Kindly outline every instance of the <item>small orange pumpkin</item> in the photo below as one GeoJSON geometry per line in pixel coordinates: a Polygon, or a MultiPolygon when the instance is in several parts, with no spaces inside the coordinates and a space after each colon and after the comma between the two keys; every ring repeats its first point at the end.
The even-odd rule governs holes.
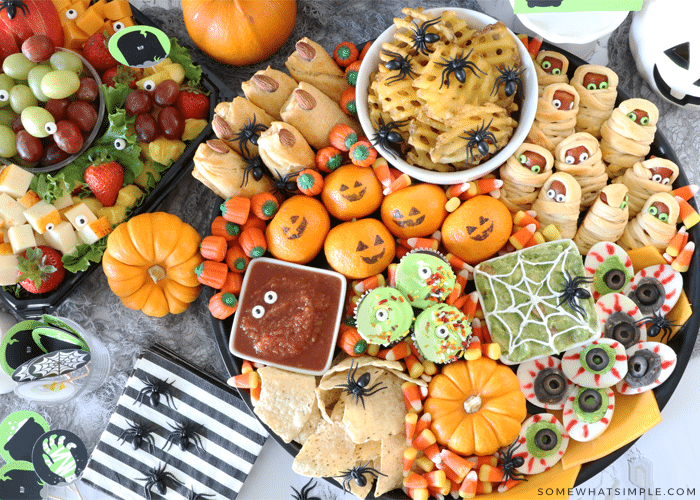
{"type": "Polygon", "coordinates": [[[417,184],[396,191],[386,196],[381,204],[381,216],[382,220],[391,233],[395,236],[402,238],[421,237],[430,235],[440,228],[448,212],[445,208],[447,197],[443,189],[433,184],[417,184]]]}
{"type": "Polygon", "coordinates": [[[321,194],[322,200],[331,215],[341,220],[347,221],[368,216],[380,207],[383,198],[382,187],[373,170],[374,169],[349,164],[340,167],[326,176],[321,194]]]}
{"type": "Polygon", "coordinates": [[[452,451],[465,455],[489,455],[494,453],[501,447],[509,445],[519,434],[522,422],[526,416],[525,397],[521,391],[518,378],[510,368],[486,357],[481,357],[471,361],[461,360],[444,366],[440,374],[433,377],[428,388],[428,397],[425,402],[424,410],[432,416],[431,427],[439,443],[449,447],[452,451]]]}
{"type": "Polygon", "coordinates": [[[183,18],[189,35],[195,44],[207,54],[221,62],[237,66],[253,64],[265,60],[273,54],[285,43],[295,26],[297,6],[296,0],[182,0],[183,18]]]}
{"type": "Polygon", "coordinates": [[[330,219],[325,207],[319,200],[305,195],[295,195],[282,203],[277,213],[267,226],[266,231],[266,237],[269,251],[276,259],[302,264],[309,262],[319,253],[330,228],[330,219]]]}
{"type": "Polygon", "coordinates": [[[391,262],[395,255],[395,243],[392,235],[380,221],[375,219],[361,219],[356,221],[342,223],[330,230],[326,238],[324,245],[325,256],[330,266],[335,270],[352,279],[363,279],[381,273],[391,262]]]}

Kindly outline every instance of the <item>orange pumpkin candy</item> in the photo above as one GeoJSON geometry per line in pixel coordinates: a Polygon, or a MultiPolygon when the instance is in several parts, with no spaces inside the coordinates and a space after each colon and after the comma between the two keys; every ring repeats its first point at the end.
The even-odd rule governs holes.
{"type": "Polygon", "coordinates": [[[473,265],[489,258],[504,246],[511,234],[513,224],[510,212],[502,202],[490,196],[480,195],[466,201],[452,213],[447,216],[442,225],[442,241],[447,250],[469,264],[473,265]]]}
{"type": "Polygon", "coordinates": [[[494,453],[501,447],[509,445],[519,434],[522,422],[526,416],[525,398],[521,391],[518,378],[510,368],[486,357],[482,357],[471,361],[461,360],[444,366],[440,374],[434,376],[430,382],[424,408],[432,417],[431,427],[439,443],[449,447],[452,451],[465,455],[489,455],[494,453]]]}
{"type": "Polygon", "coordinates": [[[330,228],[330,220],[326,209],[319,200],[305,195],[296,195],[283,202],[274,217],[266,227],[266,238],[269,251],[275,258],[289,262],[304,264],[310,261],[319,253],[330,228]]]}
{"type": "Polygon", "coordinates": [[[355,221],[342,223],[331,230],[325,239],[324,250],[327,261],[333,269],[352,279],[363,279],[381,272],[391,263],[395,254],[395,243],[392,235],[380,221],[375,219],[362,219],[355,221]]]}
{"type": "Polygon", "coordinates": [[[381,204],[381,218],[385,225],[393,235],[402,238],[421,237],[430,235],[440,228],[448,213],[444,206],[448,199],[442,188],[433,184],[416,184],[396,191],[386,196],[381,204]]]}
{"type": "Polygon", "coordinates": [[[331,215],[341,220],[347,221],[368,216],[380,207],[383,196],[381,184],[371,168],[362,167],[354,165],[343,165],[325,177],[324,186],[321,194],[322,200],[331,215]]]}

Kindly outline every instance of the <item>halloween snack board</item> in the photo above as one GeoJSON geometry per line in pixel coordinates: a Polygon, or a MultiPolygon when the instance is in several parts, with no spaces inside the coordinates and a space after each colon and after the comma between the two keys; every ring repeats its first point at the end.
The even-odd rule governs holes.
{"type": "MultiPolygon", "coordinates": [[[[208,93],[209,103],[207,113],[207,124],[195,138],[186,142],[181,152],[168,168],[151,176],[155,179],[159,175],[159,182],[148,181],[145,196],[131,208],[130,216],[152,211],[188,171],[187,167],[198,145],[212,134],[212,128],[209,117],[213,116],[214,107],[218,101],[231,98],[231,92],[221,80],[204,66],[198,65],[201,70],[200,88],[208,93]]],[[[61,284],[54,290],[36,296],[23,291],[19,292],[5,288],[0,292],[0,296],[20,317],[35,318],[52,311],[91,273],[99,266],[100,256],[105,247],[97,248],[93,262],[85,261],[84,270],[67,271],[61,284]]],[[[123,111],[120,119],[117,113],[112,121],[106,119],[95,144],[102,140],[113,141],[118,137],[119,125],[125,126],[123,111]]],[[[140,25],[153,26],[152,21],[137,9],[131,6],[133,20],[140,25]]],[[[117,92],[111,91],[112,97],[107,99],[108,106],[118,105],[123,108],[125,95],[118,97],[117,92]]],[[[112,153],[118,154],[122,151],[111,148],[112,153]]],[[[108,108],[106,116],[111,114],[108,108]]],[[[185,49],[177,48],[185,53],[185,49]]],[[[125,148],[127,152],[132,147],[125,148]]],[[[53,172],[49,175],[54,175],[58,172],[53,172]]]]}

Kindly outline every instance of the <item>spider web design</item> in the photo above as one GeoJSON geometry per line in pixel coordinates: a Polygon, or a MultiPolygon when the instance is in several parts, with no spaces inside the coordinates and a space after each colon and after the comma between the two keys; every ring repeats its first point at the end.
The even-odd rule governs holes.
{"type": "Polygon", "coordinates": [[[83,366],[89,361],[90,357],[89,353],[81,350],[71,350],[70,352],[60,351],[47,355],[41,360],[30,365],[27,373],[35,378],[41,378],[49,376],[61,375],[67,373],[83,366]]]}
{"type": "Polygon", "coordinates": [[[573,277],[584,274],[582,264],[580,273],[572,272],[568,256],[579,257],[570,253],[571,245],[556,253],[553,260],[542,260],[544,252],[539,247],[537,254],[530,257],[523,251],[506,257],[516,256],[516,262],[506,274],[490,274],[477,267],[475,274],[487,280],[489,290],[484,290],[492,295],[493,310],[486,310],[486,320],[492,337],[508,345],[507,353],[503,355],[504,359],[515,362],[560,352],[579,343],[598,337],[600,333],[597,316],[592,299],[576,299],[586,312],[586,319],[579,316],[565,302],[560,306],[566,271],[573,277]],[[532,353],[534,345],[543,346],[547,352],[532,353]],[[504,294],[495,293],[494,285],[508,293],[504,294]],[[513,325],[518,325],[518,333],[512,334],[513,325]],[[543,267],[549,267],[544,274],[540,271],[543,267]],[[542,276],[534,280],[533,275],[542,276]]]}

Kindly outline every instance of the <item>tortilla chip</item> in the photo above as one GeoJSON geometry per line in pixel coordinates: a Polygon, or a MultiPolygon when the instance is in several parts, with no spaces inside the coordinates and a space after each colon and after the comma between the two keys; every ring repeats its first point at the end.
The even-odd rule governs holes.
{"type": "Polygon", "coordinates": [[[355,460],[365,463],[368,461],[373,461],[377,462],[380,457],[381,445],[381,441],[369,441],[364,443],[356,445],[354,456],[355,460]]]}
{"type": "MultiPolygon", "coordinates": [[[[374,475],[365,472],[364,476],[366,480],[366,486],[360,487],[353,479],[346,483],[346,490],[353,494],[359,498],[362,499],[366,498],[371,490],[374,483],[374,475]]],[[[369,463],[365,462],[356,464],[353,466],[365,466],[373,468],[375,467],[374,461],[370,461],[369,463]]],[[[343,488],[343,478],[334,478],[338,483],[341,488],[343,488]]]]}
{"type": "Polygon", "coordinates": [[[403,371],[403,365],[397,361],[384,360],[380,358],[369,356],[363,356],[359,357],[348,357],[334,365],[322,376],[322,383],[327,378],[336,373],[348,371],[352,363],[358,369],[364,366],[372,366],[380,368],[386,368],[399,371],[403,371]]]}
{"type": "Polygon", "coordinates": [[[331,422],[341,422],[344,414],[346,404],[346,400],[342,397],[336,403],[333,408],[332,412],[330,416],[331,422]]]}
{"type": "Polygon", "coordinates": [[[379,476],[376,481],[374,496],[378,498],[385,493],[396,488],[402,487],[403,483],[403,453],[407,446],[405,436],[401,434],[397,434],[383,439],[381,442],[381,447],[378,471],[387,476],[379,476]]]}
{"type": "Polygon", "coordinates": [[[345,427],[341,422],[331,423],[321,420],[315,433],[309,436],[294,460],[292,467],[295,472],[302,475],[312,477],[327,477],[338,476],[355,465],[354,454],[356,445],[350,440],[345,431],[345,427]]]}
{"type": "MultiPolygon", "coordinates": [[[[337,402],[342,399],[344,392],[343,388],[337,387],[343,384],[347,384],[347,377],[349,370],[335,373],[328,376],[325,373],[316,390],[318,403],[321,414],[326,421],[331,422],[337,420],[331,415],[336,413],[337,402]]],[[[384,370],[376,367],[371,366],[368,368],[358,368],[355,379],[366,372],[370,373],[371,380],[373,380],[382,373],[384,373],[384,370]]]]}
{"type": "Polygon", "coordinates": [[[319,423],[322,419],[320,411],[317,404],[313,404],[312,412],[308,419],[306,423],[294,440],[300,444],[303,445],[310,435],[311,436],[315,432],[319,423]]]}
{"type": "Polygon", "coordinates": [[[254,408],[255,414],[267,425],[286,442],[290,442],[298,435],[309,419],[316,404],[316,382],[313,376],[295,373],[272,367],[262,367],[257,370],[261,378],[261,392],[259,400],[254,408]]]}
{"type": "Polygon", "coordinates": [[[404,434],[405,430],[405,416],[406,412],[401,385],[402,380],[383,370],[380,376],[371,378],[368,387],[380,384],[386,388],[372,395],[364,398],[364,407],[361,401],[356,401],[348,396],[342,422],[346,425],[347,432],[353,442],[362,443],[372,440],[380,440],[391,435],[404,434]]]}
{"type": "Polygon", "coordinates": [[[424,380],[420,378],[413,378],[408,374],[404,372],[391,369],[386,370],[391,373],[405,381],[414,383],[419,386],[423,387],[427,387],[428,383],[424,380]]]}

